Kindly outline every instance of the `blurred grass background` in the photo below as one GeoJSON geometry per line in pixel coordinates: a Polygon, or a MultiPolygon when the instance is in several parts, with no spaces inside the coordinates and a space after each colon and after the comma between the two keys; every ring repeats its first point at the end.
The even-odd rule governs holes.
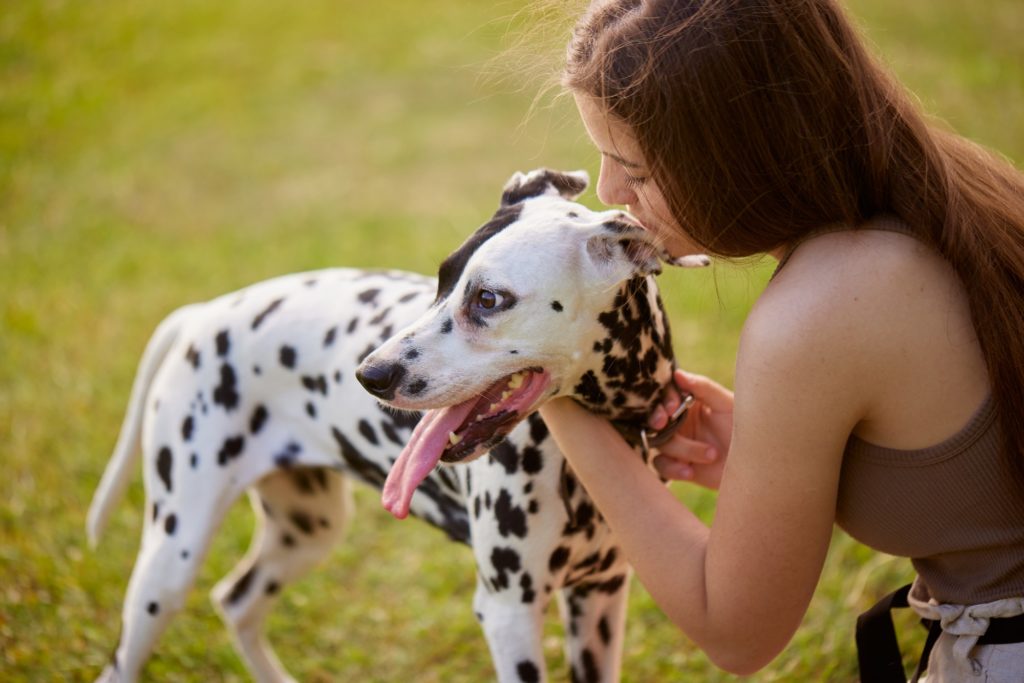
{"type": "MultiPolygon", "coordinates": [[[[157,0],[5,2],[0,18],[0,536],[0,678],[6,681],[92,680],[117,640],[122,593],[137,550],[143,492],[136,481],[95,553],[85,543],[84,514],[118,432],[139,353],[157,322],[172,309],[280,273],[338,265],[397,267],[427,272],[491,213],[510,172],[540,166],[597,170],[597,160],[567,98],[534,96],[557,69],[567,28],[553,2],[532,11],[526,3],[391,0],[387,3],[157,0]]],[[[493,678],[486,647],[470,609],[474,573],[469,553],[418,522],[396,523],[380,512],[374,492],[359,490],[359,513],[348,540],[317,573],[286,592],[269,625],[282,661],[303,681],[478,681],[493,678]]],[[[1017,0],[851,0],[850,8],[877,48],[927,108],[961,132],[1017,160],[1024,161],[1024,5],[1017,0]]],[[[838,532],[817,594],[797,638],[758,681],[856,680],[852,628],[856,613],[911,576],[906,562],[873,553],[838,532]]],[[[718,265],[709,273],[668,273],[662,280],[683,365],[730,382],[738,328],[772,266],[767,262],[750,269],[718,265]]],[[[246,548],[253,518],[242,503],[229,516],[186,609],[163,637],[145,673],[149,680],[233,681],[247,678],[205,594],[246,548]]],[[[624,664],[625,681],[729,680],[671,628],[638,584],[633,585],[624,664]]],[[[545,643],[554,680],[567,680],[554,618],[545,643]]],[[[710,519],[713,497],[680,487],[680,494],[710,519]]]]}

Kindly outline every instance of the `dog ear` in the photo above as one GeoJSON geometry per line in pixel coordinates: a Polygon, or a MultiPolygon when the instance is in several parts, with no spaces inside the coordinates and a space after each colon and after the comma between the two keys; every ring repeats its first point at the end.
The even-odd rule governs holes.
{"type": "Polygon", "coordinates": [[[710,259],[705,255],[690,255],[673,258],[651,233],[626,220],[614,220],[605,222],[598,233],[589,237],[586,246],[587,255],[598,268],[625,276],[632,274],[644,276],[661,273],[661,262],[680,267],[702,267],[710,265],[710,259]]]}
{"type": "Polygon", "coordinates": [[[569,200],[574,200],[585,190],[589,182],[589,175],[583,170],[563,172],[542,168],[525,173],[517,172],[509,179],[504,188],[500,204],[504,206],[515,204],[531,198],[543,195],[557,195],[569,200]]]}

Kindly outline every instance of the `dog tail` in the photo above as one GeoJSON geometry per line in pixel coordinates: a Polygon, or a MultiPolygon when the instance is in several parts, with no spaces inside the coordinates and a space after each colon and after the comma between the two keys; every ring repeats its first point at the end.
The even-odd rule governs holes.
{"type": "Polygon", "coordinates": [[[153,380],[163,360],[178,337],[187,313],[192,306],[186,306],[172,313],[160,323],[147,345],[140,362],[132,388],[126,415],[116,445],[91,502],[87,517],[87,533],[90,546],[95,548],[108,520],[114,506],[121,498],[133,471],[140,449],[142,421],[146,399],[153,380]]]}

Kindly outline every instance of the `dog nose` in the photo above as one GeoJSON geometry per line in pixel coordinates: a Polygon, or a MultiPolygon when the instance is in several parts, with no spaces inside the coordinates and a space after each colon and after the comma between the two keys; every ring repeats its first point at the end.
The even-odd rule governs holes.
{"type": "Polygon", "coordinates": [[[406,374],[406,368],[398,363],[385,363],[379,364],[365,365],[359,368],[356,373],[357,380],[367,391],[376,397],[385,400],[389,400],[393,398],[398,385],[406,374]]]}

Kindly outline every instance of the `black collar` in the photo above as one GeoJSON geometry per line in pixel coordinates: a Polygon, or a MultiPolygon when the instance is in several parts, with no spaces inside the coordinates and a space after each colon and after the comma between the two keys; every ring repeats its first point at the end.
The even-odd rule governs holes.
{"type": "Polygon", "coordinates": [[[647,452],[651,448],[661,446],[671,439],[677,429],[685,419],[691,406],[695,400],[693,394],[688,394],[683,397],[680,405],[670,417],[666,426],[659,430],[652,430],[645,426],[639,426],[632,422],[612,420],[611,423],[625,440],[632,445],[642,447],[647,452]]]}

